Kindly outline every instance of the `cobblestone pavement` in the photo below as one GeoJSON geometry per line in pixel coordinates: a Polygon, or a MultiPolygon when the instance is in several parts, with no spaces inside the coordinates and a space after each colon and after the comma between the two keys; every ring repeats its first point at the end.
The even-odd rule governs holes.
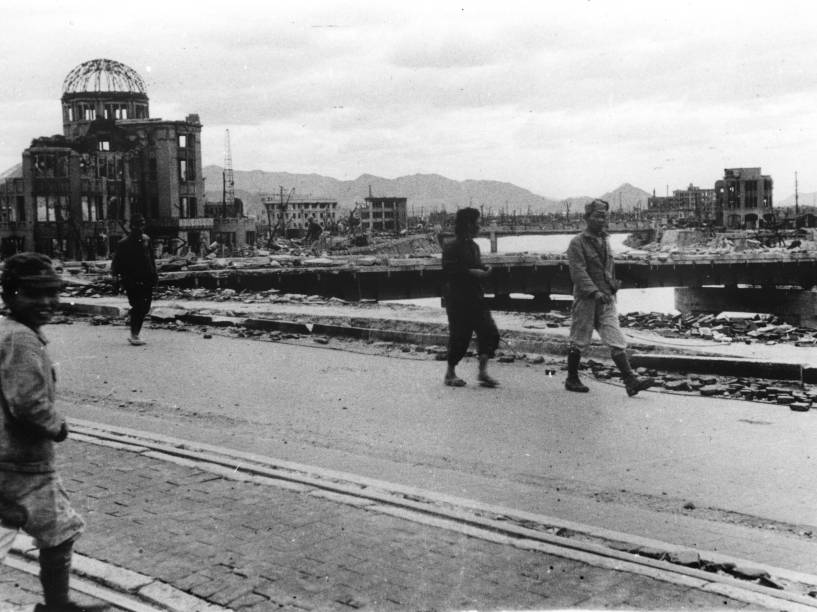
{"type": "MultiPolygon", "coordinates": [[[[61,448],[62,475],[73,501],[88,521],[88,532],[77,542],[78,553],[152,576],[212,603],[243,611],[296,610],[418,610],[598,608],[655,609],[751,607],[726,597],[633,574],[595,567],[581,562],[497,544],[318,497],[306,492],[232,480],[196,468],[169,463],[141,455],[69,439],[61,448]]],[[[38,591],[35,578],[4,568],[0,589],[0,601],[32,604],[38,591]]]]}
{"type": "MultiPolygon", "coordinates": [[[[0,612],[23,610],[31,610],[35,604],[42,601],[41,596],[42,591],[37,577],[22,571],[0,566],[0,612]]],[[[78,603],[84,605],[103,605],[102,601],[80,593],[73,593],[72,598],[78,603]]],[[[121,609],[116,607],[111,607],[110,611],[115,612],[121,609]]]]}

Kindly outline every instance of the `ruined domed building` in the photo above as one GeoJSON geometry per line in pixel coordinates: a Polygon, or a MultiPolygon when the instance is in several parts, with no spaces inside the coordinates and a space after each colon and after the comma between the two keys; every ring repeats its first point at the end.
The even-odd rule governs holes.
{"type": "Polygon", "coordinates": [[[149,101],[143,80],[134,69],[111,59],[96,59],[82,63],[69,72],[64,81],[61,102],[63,135],[35,138],[22,155],[22,164],[16,171],[0,177],[0,250],[4,256],[20,250],[34,250],[66,259],[106,258],[126,230],[130,216],[138,211],[147,218],[147,230],[157,244],[172,252],[188,248],[195,252],[210,240],[214,219],[204,217],[204,185],[201,152],[201,125],[198,114],[190,114],[183,120],[169,121],[150,117],[149,101]]]}

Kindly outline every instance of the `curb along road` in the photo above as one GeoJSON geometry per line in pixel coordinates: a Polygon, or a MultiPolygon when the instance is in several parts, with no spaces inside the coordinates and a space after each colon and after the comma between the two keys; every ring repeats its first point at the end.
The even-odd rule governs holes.
{"type": "MultiPolygon", "coordinates": [[[[285,319],[270,306],[269,316],[230,316],[198,313],[177,307],[183,302],[174,302],[175,308],[154,308],[151,315],[155,321],[178,321],[201,326],[232,326],[261,331],[350,338],[370,342],[376,341],[415,344],[421,346],[445,346],[449,337],[441,325],[412,321],[412,325],[421,331],[413,331],[388,328],[391,319],[370,318],[371,327],[359,326],[368,319],[357,312],[354,317],[356,325],[326,322],[334,317],[314,316],[315,323],[285,319]]],[[[817,383],[817,367],[788,361],[744,358],[687,348],[655,347],[640,338],[631,344],[633,366],[665,370],[739,377],[754,377],[794,381],[800,383],[817,383]]],[[[504,329],[500,331],[504,340],[511,343],[514,351],[563,356],[567,351],[567,338],[563,335],[522,332],[504,329]]],[[[123,306],[97,303],[92,299],[74,299],[61,303],[62,311],[69,314],[122,318],[128,313],[127,302],[120,300],[123,306]]],[[[586,352],[586,357],[609,359],[609,349],[594,342],[586,352]]],[[[230,313],[235,309],[226,302],[214,302],[211,309],[230,313]]]]}

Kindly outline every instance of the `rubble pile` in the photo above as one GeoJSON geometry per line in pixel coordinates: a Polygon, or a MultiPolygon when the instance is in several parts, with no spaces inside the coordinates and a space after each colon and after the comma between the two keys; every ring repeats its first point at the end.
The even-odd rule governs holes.
{"type": "MultiPolygon", "coordinates": [[[[669,373],[641,367],[636,369],[639,375],[650,376],[655,379],[655,387],[672,392],[696,394],[715,398],[732,399],[786,405],[795,411],[808,411],[817,399],[817,387],[812,385],[747,377],[732,377],[697,374],[669,373]]],[[[615,366],[589,359],[583,367],[590,370],[595,378],[602,380],[619,379],[621,375],[615,366]]]]}
{"type": "MultiPolygon", "coordinates": [[[[345,257],[329,256],[325,254],[318,256],[287,253],[270,255],[260,251],[259,254],[251,257],[230,258],[212,257],[201,258],[193,256],[189,257],[175,257],[157,260],[157,271],[161,273],[188,272],[219,270],[332,267],[347,267],[388,265],[396,260],[400,264],[406,256],[370,255],[350,255],[345,257]]],[[[103,277],[110,274],[110,261],[81,262],[81,269],[69,268],[70,271],[80,272],[89,277],[103,277]]]]}
{"type": "Polygon", "coordinates": [[[392,236],[374,236],[370,243],[364,246],[353,246],[346,249],[333,249],[333,252],[349,254],[360,254],[421,257],[433,256],[442,252],[440,242],[434,234],[422,234],[418,235],[408,235],[396,238],[392,236]]]}
{"type": "Polygon", "coordinates": [[[790,343],[800,346],[817,346],[817,330],[785,324],[776,315],[760,314],[749,315],[733,314],[679,314],[673,315],[653,312],[649,313],[636,312],[620,315],[620,326],[636,329],[650,330],[664,337],[700,338],[724,343],[741,342],[748,344],[762,342],[767,344],[790,343]]]}
{"type": "MultiPolygon", "coordinates": [[[[764,314],[742,315],[737,313],[716,315],[710,314],[669,314],[653,312],[636,312],[619,315],[621,327],[637,330],[648,330],[666,338],[698,338],[721,343],[741,342],[748,344],[756,343],[775,344],[782,343],[805,347],[817,345],[817,329],[798,327],[783,323],[777,316],[764,314]]],[[[274,289],[262,291],[238,291],[231,289],[181,288],[163,284],[155,289],[154,298],[164,300],[196,300],[222,302],[234,301],[244,303],[319,303],[346,304],[346,300],[315,295],[290,294],[274,289]]],[[[70,284],[65,287],[63,295],[67,297],[86,297],[90,298],[116,295],[112,281],[106,277],[86,284],[70,284]]],[[[570,314],[555,310],[543,313],[530,313],[531,319],[537,321],[530,327],[539,327],[539,322],[549,329],[570,326],[570,314]]],[[[369,301],[355,302],[355,306],[366,306],[369,301]]]]}
{"type": "Polygon", "coordinates": [[[722,259],[736,258],[741,260],[768,259],[778,260],[797,259],[813,257],[817,254],[817,242],[813,231],[801,230],[798,238],[792,236],[784,238],[776,234],[741,232],[710,234],[700,230],[673,230],[664,230],[660,240],[615,255],[617,259],[632,260],[685,261],[710,260],[715,257],[722,259]]]}
{"type": "MultiPolygon", "coordinates": [[[[229,288],[212,290],[204,288],[183,289],[173,286],[160,286],[155,289],[153,297],[157,300],[195,300],[219,302],[264,303],[317,303],[344,304],[349,303],[340,298],[315,295],[293,294],[285,293],[276,289],[272,289],[261,291],[237,291],[229,288]]],[[[107,278],[82,285],[69,285],[64,288],[62,296],[67,298],[74,297],[84,297],[91,298],[116,295],[112,281],[107,278]]],[[[372,301],[363,301],[355,305],[366,305],[372,301]]]]}

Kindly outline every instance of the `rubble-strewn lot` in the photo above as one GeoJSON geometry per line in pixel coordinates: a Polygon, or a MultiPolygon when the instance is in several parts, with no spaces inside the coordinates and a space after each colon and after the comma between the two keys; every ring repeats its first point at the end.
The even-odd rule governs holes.
{"type": "MultiPolygon", "coordinates": [[[[645,329],[669,338],[690,337],[709,339],[718,342],[738,342],[791,343],[800,346],[817,345],[817,330],[793,326],[783,323],[775,315],[745,315],[738,313],[727,315],[673,315],[652,312],[648,313],[631,313],[620,315],[621,326],[637,329],[645,329]]],[[[167,300],[204,300],[217,302],[258,303],[328,303],[347,306],[351,308],[364,308],[373,302],[369,300],[351,303],[339,298],[327,298],[317,295],[286,294],[274,289],[258,292],[238,292],[232,289],[211,290],[202,288],[183,289],[163,285],[156,290],[153,298],[167,300]]],[[[105,280],[83,285],[71,285],[66,288],[64,296],[97,297],[116,294],[110,281],[105,280]]],[[[548,327],[570,326],[569,314],[556,311],[542,313],[532,313],[528,315],[532,321],[542,322],[548,327]]]]}
{"type": "Polygon", "coordinates": [[[814,228],[809,228],[791,232],[776,232],[769,230],[753,231],[737,231],[712,235],[702,230],[686,229],[670,229],[664,230],[659,241],[643,245],[636,246],[632,240],[625,241],[625,245],[634,245],[631,249],[616,257],[623,259],[641,259],[663,261],[671,260],[680,261],[719,259],[764,259],[781,260],[813,257],[817,249],[817,243],[814,228]]]}
{"type": "Polygon", "coordinates": [[[809,328],[797,327],[783,323],[775,315],[748,315],[740,313],[715,315],[711,314],[691,315],[671,315],[654,313],[630,313],[620,316],[621,326],[639,329],[647,329],[666,337],[691,337],[708,339],[718,342],[743,342],[749,344],[754,342],[775,343],[790,343],[800,346],[817,346],[817,330],[809,328]]]}
{"type": "MultiPolygon", "coordinates": [[[[150,326],[179,331],[200,333],[205,340],[215,334],[266,341],[318,344],[327,348],[370,352],[402,358],[444,360],[447,352],[443,344],[426,345],[403,341],[386,341],[280,329],[268,330],[247,325],[245,316],[187,315],[174,311],[164,312],[153,311],[150,326]]],[[[667,315],[658,313],[632,313],[620,316],[622,325],[629,328],[646,329],[667,337],[693,337],[722,342],[740,342],[789,343],[807,347],[817,343],[817,330],[784,325],[774,316],[667,315]]],[[[656,377],[656,387],[668,392],[696,394],[717,398],[735,399],[789,406],[793,411],[808,411],[817,399],[817,387],[796,382],[743,377],[718,376],[679,372],[664,372],[639,368],[639,373],[656,377]]],[[[251,293],[232,290],[182,289],[164,287],[157,290],[156,298],[182,303],[189,300],[250,304],[257,303],[308,303],[337,305],[360,313],[373,303],[349,303],[337,298],[284,294],[274,290],[251,293]]],[[[541,368],[544,375],[561,375],[563,356],[516,352],[504,345],[497,355],[497,361],[541,368]]],[[[67,287],[65,296],[97,297],[114,294],[110,281],[99,281],[88,285],[67,287]]],[[[585,370],[600,380],[620,383],[619,372],[610,364],[590,359],[584,361],[585,370]]],[[[445,334],[445,325],[394,320],[394,330],[431,334],[445,334]]],[[[565,327],[570,323],[568,314],[555,312],[528,314],[532,320],[544,322],[546,327],[565,327]]],[[[126,324],[122,319],[97,316],[89,318],[91,324],[126,324]]],[[[65,317],[56,322],[71,322],[65,317]]]]}

